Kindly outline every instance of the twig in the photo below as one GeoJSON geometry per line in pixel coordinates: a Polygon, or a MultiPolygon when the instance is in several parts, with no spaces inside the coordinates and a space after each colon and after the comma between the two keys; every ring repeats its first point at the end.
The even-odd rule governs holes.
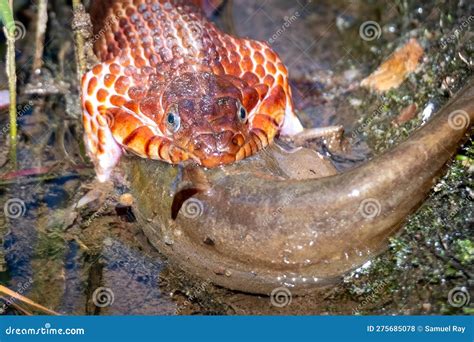
{"type": "MultiPolygon", "coordinates": [[[[24,315],[28,316],[32,316],[32,313],[17,303],[13,302],[11,302],[11,306],[24,315]]],[[[1,296],[0,297],[0,298],[3,302],[8,303],[8,298],[1,296]]]]}
{"type": "Polygon", "coordinates": [[[85,11],[84,7],[80,0],[72,0],[74,15],[72,25],[74,33],[76,53],[76,60],[78,76],[79,80],[80,80],[82,76],[87,70],[90,65],[91,61],[95,58],[92,49],[90,39],[92,36],[92,25],[90,17],[85,11]]]}
{"type": "Polygon", "coordinates": [[[47,8],[48,4],[48,0],[39,0],[37,18],[36,28],[35,43],[35,52],[33,64],[33,74],[35,74],[42,68],[43,64],[44,39],[47,26],[48,18],[47,8]]]}
{"type": "Polygon", "coordinates": [[[59,314],[54,311],[49,309],[39,304],[38,304],[31,300],[14,291],[13,291],[2,285],[0,285],[0,293],[1,295],[10,297],[17,301],[23,303],[21,304],[27,305],[37,310],[47,314],[53,315],[57,315],[59,314]]]}
{"type": "MultiPolygon", "coordinates": [[[[76,29],[75,32],[76,57],[77,69],[80,76],[84,73],[86,69],[86,65],[84,51],[84,38],[80,31],[81,30],[76,29]]],[[[74,0],[72,1],[73,7],[74,13],[78,12],[83,11],[83,6],[80,0],[74,0]]]]}

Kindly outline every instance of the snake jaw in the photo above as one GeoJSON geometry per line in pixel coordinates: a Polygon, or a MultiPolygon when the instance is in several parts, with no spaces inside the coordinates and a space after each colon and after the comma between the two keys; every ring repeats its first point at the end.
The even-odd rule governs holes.
{"type": "Polygon", "coordinates": [[[213,168],[235,162],[237,153],[242,147],[245,140],[243,132],[236,132],[232,130],[224,130],[226,131],[216,133],[196,134],[189,144],[188,150],[198,164],[208,168],[213,168]]]}
{"type": "Polygon", "coordinates": [[[206,158],[200,160],[200,165],[207,168],[214,168],[225,165],[230,164],[236,161],[235,156],[227,153],[223,154],[207,156],[206,157],[206,158]]]}

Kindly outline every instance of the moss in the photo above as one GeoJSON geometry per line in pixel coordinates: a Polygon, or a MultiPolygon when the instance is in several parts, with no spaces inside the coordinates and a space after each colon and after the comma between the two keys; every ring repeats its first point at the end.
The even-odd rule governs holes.
{"type": "Polygon", "coordinates": [[[455,255],[456,257],[463,265],[468,266],[474,261],[474,245],[473,241],[469,240],[465,239],[467,240],[460,240],[456,241],[455,255]]]}
{"type": "MultiPolygon", "coordinates": [[[[346,279],[346,290],[354,301],[361,303],[368,298],[377,298],[374,302],[358,311],[365,314],[384,313],[405,313],[418,314],[428,312],[442,314],[472,314],[472,309],[467,306],[456,307],[450,304],[448,299],[450,290],[459,287],[468,287],[469,274],[472,274],[472,262],[474,258],[474,240],[472,236],[473,204],[469,189],[473,182],[471,167],[458,158],[450,167],[446,175],[442,178],[429,198],[417,212],[410,217],[401,235],[391,239],[388,251],[372,261],[369,267],[357,270],[346,279]],[[376,287],[381,278],[384,282],[384,288],[376,287]],[[389,298],[389,304],[385,303],[389,298]]],[[[472,141],[458,154],[469,158],[474,152],[472,141]]]]}
{"type": "Polygon", "coordinates": [[[402,15],[397,18],[388,18],[395,26],[406,27],[406,32],[397,40],[390,42],[383,40],[376,41],[378,50],[385,52],[380,58],[374,58],[372,65],[373,70],[387,57],[388,53],[404,42],[410,37],[415,36],[425,49],[425,55],[418,71],[410,75],[404,83],[398,88],[377,96],[367,93],[368,99],[365,103],[370,105],[360,108],[361,120],[355,130],[360,132],[374,150],[379,153],[396,145],[408,137],[410,133],[422,124],[422,110],[431,104],[433,111],[438,110],[463,84],[472,72],[466,60],[474,44],[467,36],[467,29],[461,30],[466,24],[465,11],[461,8],[449,8],[447,4],[440,4],[436,1],[426,2],[422,5],[413,1],[408,1],[396,7],[402,15]],[[406,123],[400,127],[396,127],[391,123],[404,108],[413,103],[417,105],[419,113],[417,118],[406,123]],[[374,104],[383,110],[366,122],[367,118],[363,114],[368,113],[374,104]],[[430,14],[428,19],[418,20],[416,15],[420,12],[430,14]],[[410,28],[414,19],[424,24],[410,28]],[[431,11],[437,6],[443,8],[443,12],[431,11]]]}
{"type": "MultiPolygon", "coordinates": [[[[416,314],[430,313],[445,314],[473,314],[473,309],[465,305],[458,308],[450,304],[448,298],[450,290],[457,287],[468,287],[468,281],[473,271],[474,250],[473,223],[473,173],[474,147],[472,139],[460,151],[423,206],[409,218],[401,234],[391,239],[388,251],[372,261],[369,266],[359,269],[346,278],[344,288],[339,292],[340,298],[347,296],[359,304],[365,300],[368,304],[357,308],[357,312],[364,314],[386,313],[399,314],[407,313],[416,314]],[[382,288],[376,287],[381,278],[386,285],[382,288]],[[367,296],[374,298],[373,302],[367,301],[367,296]]],[[[423,20],[423,30],[412,27],[409,35],[416,37],[425,48],[425,56],[419,71],[411,75],[399,88],[378,96],[367,93],[366,106],[360,108],[361,118],[355,130],[377,154],[396,145],[405,139],[422,124],[422,112],[429,104],[434,112],[444,105],[473,73],[460,55],[472,49],[472,42],[464,40],[462,34],[451,41],[452,34],[463,22],[463,8],[449,8],[443,3],[437,21],[435,15],[432,20],[423,20]],[[392,122],[401,110],[412,103],[416,104],[419,112],[417,117],[397,128],[392,122]]],[[[415,16],[413,12],[419,5],[411,0],[398,7],[403,14],[396,24],[402,27],[415,16]]],[[[390,51],[394,48],[382,40],[377,47],[384,51],[390,51]]],[[[437,1],[422,5],[424,9],[436,8],[437,1]]],[[[373,69],[377,67],[380,61],[374,61],[373,69]]]]}

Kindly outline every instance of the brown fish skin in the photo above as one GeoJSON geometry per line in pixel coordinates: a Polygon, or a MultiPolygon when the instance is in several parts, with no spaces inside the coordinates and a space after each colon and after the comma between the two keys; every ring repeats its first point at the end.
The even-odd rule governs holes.
{"type": "Polygon", "coordinates": [[[239,165],[226,166],[223,170],[208,170],[209,191],[196,194],[188,204],[198,211],[185,212],[186,202],[174,222],[169,216],[172,200],[169,193],[169,184],[176,175],[175,169],[143,160],[136,160],[126,165],[138,203],[136,209],[144,230],[151,242],[173,263],[192,274],[228,288],[251,293],[270,294],[273,289],[282,286],[288,287],[292,294],[301,294],[330,283],[345,273],[365,263],[386,248],[388,239],[400,229],[409,214],[415,211],[426,197],[442,172],[444,167],[470,132],[474,118],[474,80],[472,80],[437,114],[406,141],[389,151],[348,172],[320,179],[290,180],[275,176],[261,177],[262,168],[252,171],[252,162],[260,166],[261,158],[257,155],[239,165]],[[216,272],[223,269],[227,272],[216,272]]]}

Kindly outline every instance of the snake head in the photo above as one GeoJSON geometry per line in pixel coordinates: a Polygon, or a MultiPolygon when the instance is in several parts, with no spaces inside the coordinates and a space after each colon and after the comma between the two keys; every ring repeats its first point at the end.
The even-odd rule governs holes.
{"type": "Polygon", "coordinates": [[[162,132],[164,131],[175,147],[181,150],[201,165],[209,168],[231,163],[239,159],[239,152],[250,139],[249,112],[255,105],[258,93],[252,97],[242,81],[226,76],[219,76],[205,72],[194,72],[182,74],[170,81],[162,95],[162,102],[163,114],[160,125],[162,132]]]}

